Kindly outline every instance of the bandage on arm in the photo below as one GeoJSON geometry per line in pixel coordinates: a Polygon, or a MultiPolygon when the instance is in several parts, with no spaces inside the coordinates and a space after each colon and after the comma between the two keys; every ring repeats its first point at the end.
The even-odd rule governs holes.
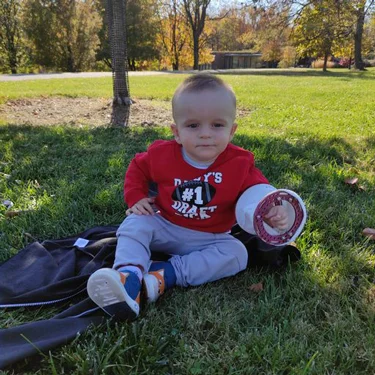
{"type": "Polygon", "coordinates": [[[242,194],[237,203],[235,212],[238,225],[244,230],[249,233],[256,235],[266,243],[276,246],[283,246],[293,241],[299,236],[302,231],[306,221],[307,215],[305,206],[301,198],[295,192],[285,189],[279,189],[267,184],[258,184],[249,188],[242,194]],[[271,227],[264,221],[264,217],[272,207],[278,205],[282,205],[286,208],[288,215],[288,224],[287,229],[281,232],[271,227]]]}

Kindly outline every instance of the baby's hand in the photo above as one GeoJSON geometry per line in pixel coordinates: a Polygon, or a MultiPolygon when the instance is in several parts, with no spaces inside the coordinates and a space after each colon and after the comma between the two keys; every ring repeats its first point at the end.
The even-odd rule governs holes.
{"type": "Polygon", "coordinates": [[[143,198],[126,211],[126,215],[128,216],[133,213],[139,215],[153,215],[154,211],[151,205],[152,204],[154,203],[155,199],[156,198],[143,198]]]}
{"type": "Polygon", "coordinates": [[[273,206],[269,211],[263,218],[265,222],[273,228],[274,228],[281,231],[286,231],[288,228],[288,214],[286,209],[284,206],[278,205],[280,206],[273,206]]]}

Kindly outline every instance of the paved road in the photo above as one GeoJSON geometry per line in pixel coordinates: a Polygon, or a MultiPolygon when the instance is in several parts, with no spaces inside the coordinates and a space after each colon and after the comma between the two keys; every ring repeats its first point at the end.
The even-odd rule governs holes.
{"type": "MultiPolygon", "coordinates": [[[[93,77],[111,77],[112,73],[110,72],[83,72],[81,73],[56,73],[34,74],[0,74],[0,81],[21,81],[25,80],[48,79],[80,78],[93,77]]],[[[227,74],[274,74],[272,73],[281,74],[299,74],[305,72],[311,71],[311,69],[265,69],[237,69],[215,70],[205,70],[206,73],[227,74]]],[[[188,70],[190,71],[143,71],[129,72],[129,76],[146,75],[157,75],[180,74],[190,74],[199,72],[201,71],[188,70]]]]}
{"type": "MultiPolygon", "coordinates": [[[[56,73],[34,74],[14,74],[16,75],[8,74],[0,74],[0,81],[21,81],[25,80],[48,79],[57,79],[72,78],[105,77],[109,77],[113,76],[111,72],[83,72],[81,73],[56,73]]],[[[142,71],[140,72],[129,72],[129,76],[136,75],[156,75],[186,73],[190,72],[183,72],[161,71],[142,71]]]]}

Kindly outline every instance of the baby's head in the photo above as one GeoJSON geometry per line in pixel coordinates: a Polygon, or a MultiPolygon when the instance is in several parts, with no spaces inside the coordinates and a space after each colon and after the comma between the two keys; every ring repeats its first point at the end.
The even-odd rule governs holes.
{"type": "Polygon", "coordinates": [[[197,162],[204,163],[212,163],[220,153],[224,151],[236,131],[237,126],[234,122],[236,113],[236,97],[231,87],[218,77],[208,74],[198,74],[187,77],[177,89],[172,100],[172,108],[174,123],[171,128],[177,142],[182,144],[188,156],[197,162]]]}
{"type": "Polygon", "coordinates": [[[176,110],[180,104],[184,105],[184,102],[180,103],[179,98],[184,94],[189,93],[194,95],[200,93],[205,92],[205,94],[208,92],[224,92],[227,94],[228,104],[232,104],[233,116],[233,121],[235,117],[236,107],[236,97],[232,88],[220,78],[216,76],[211,74],[202,73],[198,74],[192,75],[187,78],[179,85],[174,94],[172,100],[172,108],[174,121],[177,122],[176,117],[176,110]]]}

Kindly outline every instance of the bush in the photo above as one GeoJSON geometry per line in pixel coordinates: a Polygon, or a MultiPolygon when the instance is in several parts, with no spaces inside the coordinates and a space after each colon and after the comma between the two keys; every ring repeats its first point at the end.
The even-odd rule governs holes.
{"type": "Polygon", "coordinates": [[[93,68],[93,71],[106,72],[111,72],[111,68],[104,62],[106,61],[101,60],[100,61],[96,61],[96,62],[93,68]]]}
{"type": "Polygon", "coordinates": [[[365,59],[364,62],[365,63],[365,67],[375,67],[375,59],[365,59]]]}
{"type": "Polygon", "coordinates": [[[341,58],[338,63],[339,67],[348,68],[354,63],[354,60],[353,59],[345,58],[341,58]]]}
{"type": "Polygon", "coordinates": [[[282,60],[279,62],[278,67],[283,68],[287,68],[292,67],[295,65],[296,57],[296,50],[294,47],[288,46],[283,49],[283,53],[282,60]]]}
{"type": "MultiPolygon", "coordinates": [[[[323,68],[324,64],[324,60],[320,59],[312,62],[312,68],[323,68]]],[[[336,65],[339,65],[332,61],[328,61],[327,64],[327,68],[334,68],[338,66],[336,65]]]]}

